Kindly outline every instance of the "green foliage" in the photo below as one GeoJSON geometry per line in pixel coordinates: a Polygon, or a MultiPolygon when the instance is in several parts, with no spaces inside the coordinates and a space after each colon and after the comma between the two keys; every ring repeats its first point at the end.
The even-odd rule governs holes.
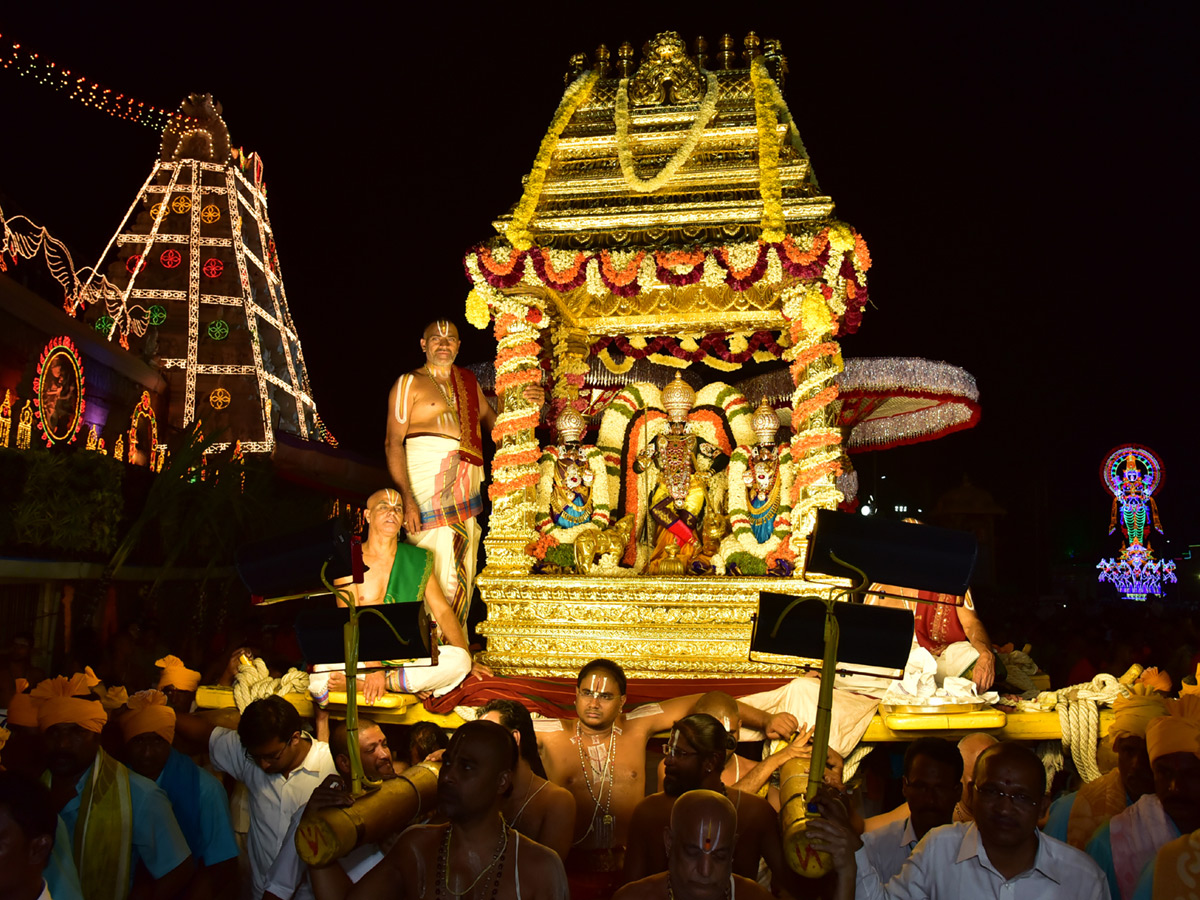
{"type": "Polygon", "coordinates": [[[568,571],[573,570],[576,562],[574,544],[563,544],[547,550],[544,560],[545,564],[557,566],[568,571]]]}
{"type": "Polygon", "coordinates": [[[26,545],[58,553],[77,555],[108,554],[116,547],[123,504],[122,486],[123,466],[120,462],[96,453],[54,453],[37,450],[1,449],[0,454],[0,545],[26,545]]]}
{"type": "Polygon", "coordinates": [[[765,561],[747,552],[741,551],[729,555],[726,559],[726,570],[732,573],[735,569],[738,574],[745,576],[761,576],[766,574],[767,570],[765,561]]]}

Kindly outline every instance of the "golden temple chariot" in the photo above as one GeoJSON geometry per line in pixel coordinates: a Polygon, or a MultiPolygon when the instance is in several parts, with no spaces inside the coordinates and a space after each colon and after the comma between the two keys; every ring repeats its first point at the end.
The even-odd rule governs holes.
{"type": "Polygon", "coordinates": [[[747,35],[740,47],[726,34],[712,52],[701,38],[689,50],[677,33],[664,32],[644,46],[637,62],[631,45],[572,57],[564,95],[514,208],[494,222],[497,236],[467,252],[469,322],[496,330],[496,393],[504,392],[504,412],[497,420],[485,567],[478,581],[486,607],[487,663],[502,675],[573,676],[585,661],[601,655],[621,662],[631,677],[775,677],[796,673],[790,665],[748,658],[751,623],[760,591],[826,595],[836,584],[802,580],[804,553],[817,508],[834,508],[846,498],[838,480],[849,473],[835,379],[844,366],[837,337],[857,329],[866,300],[869,253],[861,236],[833,216],[834,202],[822,193],[782,92],[788,64],[778,42],[747,35]],[[778,409],[724,380],[746,365],[773,362],[790,373],[791,395],[778,409]],[[555,442],[543,447],[535,436],[540,414],[520,394],[524,384],[540,380],[548,358],[555,442]],[[601,363],[613,377],[614,391],[587,387],[588,372],[601,363]],[[656,378],[631,380],[659,366],[656,378]],[[589,444],[587,423],[599,429],[589,444]]]}

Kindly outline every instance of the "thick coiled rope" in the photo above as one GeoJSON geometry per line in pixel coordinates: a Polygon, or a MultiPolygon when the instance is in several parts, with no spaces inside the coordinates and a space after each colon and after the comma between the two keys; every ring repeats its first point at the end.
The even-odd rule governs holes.
{"type": "Polygon", "coordinates": [[[1086,783],[1101,777],[1096,760],[1096,751],[1099,738],[1099,703],[1110,704],[1119,697],[1129,695],[1129,689],[1118,682],[1116,677],[1102,672],[1090,682],[1039,694],[1036,703],[1046,710],[1057,709],[1059,715],[1063,755],[1073,758],[1077,770],[1086,783]]]}
{"type": "Polygon", "coordinates": [[[872,742],[860,742],[848,756],[844,760],[842,777],[843,783],[847,783],[851,780],[860,764],[875,748],[876,744],[872,742]]]}
{"type": "Polygon", "coordinates": [[[240,663],[233,687],[233,697],[239,712],[243,712],[251,702],[277,694],[306,693],[308,688],[309,674],[291,667],[281,678],[272,678],[263,659],[255,658],[240,663]]]}

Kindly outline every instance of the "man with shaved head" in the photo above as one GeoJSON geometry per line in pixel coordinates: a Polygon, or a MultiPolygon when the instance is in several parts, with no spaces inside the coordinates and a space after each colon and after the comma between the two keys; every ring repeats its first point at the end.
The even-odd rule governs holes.
{"type": "Polygon", "coordinates": [[[563,864],[555,852],[519,834],[505,822],[500,810],[511,791],[518,762],[518,748],[509,730],[494,722],[477,719],[457,729],[444,756],[438,778],[438,812],[447,819],[445,824],[415,826],[406,830],[384,859],[355,886],[348,896],[349,900],[387,900],[394,898],[435,898],[448,896],[496,900],[565,900],[569,897],[563,864]]]}
{"type": "MultiPolygon", "coordinates": [[[[461,343],[456,325],[442,318],[427,324],[419,341],[426,358],[424,366],[400,377],[389,394],[385,448],[389,471],[400,492],[408,542],[433,553],[435,576],[461,625],[465,628],[473,589],[481,529],[477,518],[483,507],[482,492],[483,466],[482,431],[492,432],[498,413],[489,405],[472,372],[454,365],[461,343]]],[[[538,384],[526,384],[520,396],[539,411],[545,394],[538,384]]]]}
{"type": "Polygon", "coordinates": [[[668,861],[667,871],[646,877],[625,886],[614,895],[614,900],[737,900],[768,900],[772,895],[750,879],[733,874],[737,820],[737,812],[727,796],[709,790],[694,790],[681,795],[672,808],[669,825],[662,833],[668,861]]]}
{"type": "Polygon", "coordinates": [[[795,890],[793,883],[798,877],[786,866],[776,812],[763,798],[723,786],[721,779],[728,733],[723,725],[712,716],[702,713],[685,716],[672,727],[666,750],[667,767],[664,791],[645,797],[633,811],[625,863],[625,880],[633,881],[668,868],[668,859],[655,837],[663,832],[680,798],[695,790],[713,791],[727,797],[735,807],[737,839],[735,846],[734,871],[748,878],[757,878],[760,860],[765,860],[779,886],[795,890]]]}
{"type": "Polygon", "coordinates": [[[859,837],[843,822],[831,818],[813,819],[808,826],[816,847],[832,854],[841,890],[855,883],[854,897],[867,900],[935,897],[1008,900],[1109,900],[1109,888],[1099,868],[1085,853],[1041,833],[1036,824],[1047,806],[1045,769],[1034,752],[1015,742],[1003,742],[984,750],[978,757],[969,789],[975,822],[945,825],[928,831],[895,877],[883,885],[859,837]]]}
{"type": "MultiPolygon", "coordinates": [[[[423,603],[431,618],[436,622],[442,643],[435,667],[428,658],[414,660],[403,666],[388,666],[381,662],[365,662],[360,664],[370,670],[363,680],[362,692],[367,702],[372,702],[388,692],[443,695],[459,684],[472,670],[473,664],[463,627],[448,604],[436,579],[431,577],[430,551],[398,541],[405,512],[404,502],[399,492],[390,488],[377,491],[369,497],[365,518],[369,530],[363,546],[363,561],[367,568],[362,584],[353,584],[348,577],[336,583],[354,594],[356,606],[398,603],[423,603]]],[[[328,689],[345,690],[345,676],[340,664],[328,672],[328,689]]],[[[319,698],[325,685],[324,678],[310,680],[310,691],[319,698]]],[[[485,667],[474,664],[476,674],[490,674],[485,667]]]]}

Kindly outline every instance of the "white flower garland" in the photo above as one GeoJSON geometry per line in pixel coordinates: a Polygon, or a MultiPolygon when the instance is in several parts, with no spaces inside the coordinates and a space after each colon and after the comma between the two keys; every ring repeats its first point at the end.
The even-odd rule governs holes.
{"type": "Polygon", "coordinates": [[[718,91],[717,77],[713,72],[707,72],[706,92],[695,121],[689,130],[684,142],[656,176],[650,179],[642,179],[636,173],[629,144],[629,132],[630,120],[628,96],[628,78],[622,78],[618,85],[615,110],[616,132],[619,163],[624,180],[631,189],[640,193],[653,193],[665,185],[691,157],[699,141],[701,134],[709,123],[716,111],[718,91]]]}

